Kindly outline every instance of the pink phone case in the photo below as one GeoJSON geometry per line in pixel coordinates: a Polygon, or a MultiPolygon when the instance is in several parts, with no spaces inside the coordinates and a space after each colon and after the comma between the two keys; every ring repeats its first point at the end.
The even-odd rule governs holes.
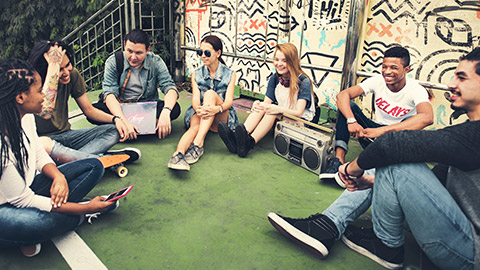
{"type": "Polygon", "coordinates": [[[127,195],[133,187],[134,186],[129,186],[127,187],[126,187],[110,194],[108,196],[106,200],[106,201],[110,202],[115,201],[127,195]]]}

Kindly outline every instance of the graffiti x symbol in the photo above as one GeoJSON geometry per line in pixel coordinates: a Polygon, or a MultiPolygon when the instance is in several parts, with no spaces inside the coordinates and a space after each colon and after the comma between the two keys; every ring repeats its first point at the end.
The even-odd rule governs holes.
{"type": "Polygon", "coordinates": [[[261,27],[265,28],[265,20],[262,20],[260,24],[258,25],[257,26],[258,19],[254,20],[251,19],[250,22],[251,22],[250,29],[255,28],[257,30],[261,27]]]}
{"type": "Polygon", "coordinates": [[[369,35],[373,32],[378,33],[379,31],[377,27],[376,28],[376,23],[370,24],[369,22],[368,24],[369,28],[367,32],[367,35],[369,35]]]}
{"type": "Polygon", "coordinates": [[[384,26],[381,22],[380,25],[382,29],[381,33],[380,31],[379,37],[381,37],[385,35],[385,33],[388,37],[392,37],[393,35],[391,31],[390,32],[390,27],[391,29],[392,25],[384,26]]]}
{"type": "Polygon", "coordinates": [[[401,39],[405,39],[406,42],[410,44],[412,43],[412,41],[408,36],[409,32],[410,34],[411,29],[408,29],[404,31],[399,27],[396,27],[397,31],[401,34],[395,38],[395,41],[399,43],[403,40],[401,39]]]}

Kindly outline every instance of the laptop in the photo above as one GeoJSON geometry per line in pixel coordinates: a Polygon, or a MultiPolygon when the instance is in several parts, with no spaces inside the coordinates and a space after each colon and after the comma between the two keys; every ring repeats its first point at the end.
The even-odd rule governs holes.
{"type": "Polygon", "coordinates": [[[156,117],[157,101],[153,101],[149,102],[122,103],[120,103],[123,112],[128,121],[133,124],[138,128],[140,135],[149,134],[155,134],[156,121],[156,117]]]}

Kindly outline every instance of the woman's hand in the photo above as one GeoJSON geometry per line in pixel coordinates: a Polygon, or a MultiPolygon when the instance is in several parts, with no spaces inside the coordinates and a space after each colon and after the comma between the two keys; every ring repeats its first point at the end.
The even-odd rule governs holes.
{"type": "Polygon", "coordinates": [[[67,202],[68,198],[69,192],[68,184],[63,174],[59,174],[53,179],[52,184],[50,190],[51,200],[51,204],[52,204],[54,208],[60,208],[62,204],[67,202]]]}
{"type": "Polygon", "coordinates": [[[269,105],[265,107],[265,110],[266,114],[274,115],[283,114],[283,108],[280,107],[280,106],[273,104],[267,104],[269,105]]]}
{"type": "Polygon", "coordinates": [[[215,116],[218,110],[219,109],[214,106],[210,106],[208,103],[207,105],[199,106],[197,108],[196,113],[200,118],[205,119],[215,116]]]}
{"type": "Polygon", "coordinates": [[[114,204],[115,204],[115,201],[111,202],[109,202],[105,201],[105,198],[100,196],[98,196],[93,199],[87,204],[88,208],[87,212],[84,214],[89,214],[99,212],[103,212],[107,210],[114,204]]]}

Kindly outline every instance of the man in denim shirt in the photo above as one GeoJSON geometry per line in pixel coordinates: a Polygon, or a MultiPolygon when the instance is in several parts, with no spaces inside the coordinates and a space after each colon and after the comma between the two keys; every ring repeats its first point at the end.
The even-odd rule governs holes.
{"type": "Polygon", "coordinates": [[[127,126],[127,139],[137,139],[138,128],[127,120],[119,103],[129,102],[134,102],[157,101],[157,122],[156,127],[159,139],[165,138],[171,131],[171,121],[177,118],[180,114],[180,107],[177,102],[178,96],[178,92],[174,83],[164,62],[161,58],[150,51],[149,37],[145,32],[139,29],[134,29],[125,36],[123,59],[123,70],[120,74],[117,70],[117,66],[115,54],[110,56],[106,62],[103,84],[103,103],[99,102],[94,106],[100,109],[109,112],[116,117],[116,121],[124,121],[127,126]],[[164,94],[164,100],[159,100],[157,85],[164,94]]]}

